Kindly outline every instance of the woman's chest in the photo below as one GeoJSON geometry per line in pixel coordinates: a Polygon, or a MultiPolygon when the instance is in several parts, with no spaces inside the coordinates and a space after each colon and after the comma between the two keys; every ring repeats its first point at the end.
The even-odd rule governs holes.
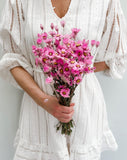
{"type": "Polygon", "coordinates": [[[69,33],[71,32],[71,28],[79,28],[80,30],[78,37],[80,39],[84,39],[82,38],[89,39],[94,39],[99,40],[101,37],[103,30],[106,18],[106,14],[108,6],[108,0],[72,0],[68,9],[64,16],[61,18],[55,13],[51,0],[40,0],[34,1],[36,0],[30,0],[29,3],[28,8],[26,14],[27,18],[26,33],[27,38],[31,38],[30,41],[35,41],[37,37],[37,34],[41,32],[40,28],[40,24],[44,25],[44,29],[47,33],[50,29],[50,24],[53,23],[59,27],[60,32],[69,33]],[[66,25],[65,26],[64,31],[63,31],[61,26],[60,25],[60,21],[61,21],[64,20],[66,25]],[[32,36],[28,35],[32,34],[32,36]]]}
{"type": "Polygon", "coordinates": [[[51,4],[55,13],[58,17],[59,18],[61,18],[65,16],[70,8],[73,0],[63,0],[65,1],[61,0],[54,0],[56,1],[52,0],[48,0],[51,1],[51,4]]]}

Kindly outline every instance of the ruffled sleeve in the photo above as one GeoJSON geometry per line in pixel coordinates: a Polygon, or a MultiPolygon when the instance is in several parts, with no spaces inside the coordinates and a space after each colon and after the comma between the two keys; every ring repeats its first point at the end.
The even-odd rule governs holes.
{"type": "Polygon", "coordinates": [[[7,0],[4,8],[2,12],[0,24],[0,44],[2,48],[2,57],[0,61],[0,77],[5,80],[12,84],[15,87],[21,90],[23,90],[20,86],[16,81],[10,71],[10,69],[15,68],[13,67],[19,66],[23,67],[31,76],[33,76],[33,72],[32,65],[30,62],[30,59],[26,50],[24,42],[25,42],[24,36],[25,18],[23,9],[23,5],[21,1],[22,0],[7,0]]]}
{"type": "Polygon", "coordinates": [[[105,22],[104,29],[98,50],[97,54],[95,58],[95,62],[103,61],[107,64],[109,68],[103,71],[103,74],[111,77],[114,79],[122,79],[127,67],[126,65],[127,63],[127,26],[124,15],[122,10],[121,5],[119,0],[110,0],[109,3],[108,9],[105,22]]]}

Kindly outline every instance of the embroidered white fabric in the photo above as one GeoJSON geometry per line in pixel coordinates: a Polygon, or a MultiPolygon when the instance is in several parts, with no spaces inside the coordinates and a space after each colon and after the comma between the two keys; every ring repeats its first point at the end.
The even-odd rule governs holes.
{"type": "Polygon", "coordinates": [[[99,48],[98,53],[95,59],[95,61],[97,61],[104,60],[107,65],[108,65],[109,69],[104,70],[103,73],[108,76],[113,78],[114,79],[122,79],[126,70],[127,58],[127,47],[126,43],[127,35],[127,27],[124,15],[123,16],[123,12],[121,8],[120,1],[118,0],[111,0],[109,4],[109,8],[107,13],[107,17],[105,23],[102,39],[101,37],[101,44],[99,48]]]}
{"type": "MultiPolygon", "coordinates": [[[[40,28],[40,24],[43,24],[45,31],[49,31],[52,22],[60,28],[60,21],[65,20],[66,24],[64,30],[60,29],[60,33],[69,33],[72,27],[76,27],[81,29],[77,38],[77,39],[81,39],[85,38],[90,40],[94,39],[100,41],[100,45],[98,49],[93,48],[92,51],[94,58],[93,62],[105,61],[110,68],[102,72],[106,75],[112,78],[119,79],[123,78],[126,69],[127,53],[127,43],[126,24],[119,0],[92,0],[88,1],[84,0],[71,0],[71,3],[67,13],[63,18],[59,18],[54,11],[52,7],[51,0],[6,0],[6,4],[3,10],[0,23],[0,41],[3,51],[3,55],[0,61],[0,77],[4,79],[20,90],[23,90],[18,84],[12,75],[10,69],[19,66],[23,67],[34,79],[41,89],[48,94],[52,95],[53,93],[51,86],[46,84],[44,75],[40,67],[35,67],[35,58],[32,52],[32,45],[36,44],[37,33],[41,32],[40,28]]],[[[72,100],[75,104],[74,109],[75,111],[73,117],[76,125],[73,129],[71,136],[63,136],[60,132],[56,132],[56,128],[55,126],[58,122],[58,120],[47,112],[40,106],[38,106],[32,98],[25,92],[22,101],[19,122],[19,127],[18,127],[14,142],[15,151],[14,160],[100,160],[102,151],[107,150],[117,150],[118,146],[113,134],[109,126],[104,96],[99,82],[94,73],[85,75],[80,85],[76,88],[75,95],[72,100]]]]}

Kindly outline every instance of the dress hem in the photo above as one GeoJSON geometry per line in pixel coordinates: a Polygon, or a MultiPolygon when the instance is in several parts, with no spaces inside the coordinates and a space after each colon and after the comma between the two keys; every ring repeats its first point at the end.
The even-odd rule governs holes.
{"type": "Polygon", "coordinates": [[[99,160],[102,152],[109,150],[116,151],[118,148],[118,146],[112,133],[111,130],[105,133],[101,140],[88,147],[81,145],[73,145],[70,147],[70,151],[68,153],[68,149],[66,148],[61,151],[57,152],[49,152],[49,146],[47,146],[44,144],[30,144],[27,140],[20,138],[20,131],[18,128],[17,133],[14,142],[14,147],[16,150],[15,155],[13,160],[52,160],[52,159],[59,160],[83,160],[81,159],[88,160],[99,160]]]}

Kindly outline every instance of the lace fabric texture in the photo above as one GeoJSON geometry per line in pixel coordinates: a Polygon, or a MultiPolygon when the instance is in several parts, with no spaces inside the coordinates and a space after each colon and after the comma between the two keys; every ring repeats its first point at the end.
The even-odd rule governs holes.
{"type": "Polygon", "coordinates": [[[23,89],[18,85],[18,84],[12,75],[10,71],[10,69],[15,68],[13,67],[19,66],[23,67],[31,76],[33,76],[33,72],[32,65],[30,62],[28,55],[27,57],[27,52],[26,48],[23,43],[24,41],[24,32],[23,32],[25,25],[24,17],[23,13],[23,9],[21,1],[17,0],[15,1],[11,0],[7,0],[1,16],[0,31],[0,43],[2,47],[2,49],[3,57],[1,58],[0,65],[0,76],[7,81],[17,88],[21,90],[23,89]]]}
{"type": "Polygon", "coordinates": [[[122,79],[126,70],[127,58],[127,46],[126,42],[127,36],[127,27],[125,19],[123,12],[121,8],[120,1],[118,0],[113,0],[111,1],[110,1],[108,10],[107,11],[107,17],[106,17],[104,29],[102,37],[100,43],[101,41],[101,44],[99,48],[98,53],[95,59],[95,61],[103,61],[103,59],[108,66],[109,68],[102,72],[108,76],[112,77],[114,79],[122,79]]]}
{"type": "MultiPolygon", "coordinates": [[[[27,46],[24,46],[25,40],[26,42],[25,38],[24,31],[26,23],[26,11],[28,6],[27,1],[19,0],[7,0],[6,3],[5,7],[3,10],[1,18],[0,31],[0,40],[4,54],[1,60],[0,70],[0,74],[2,78],[6,79],[8,82],[22,90],[21,88],[14,79],[10,73],[10,69],[16,66],[21,66],[24,68],[25,66],[18,63],[19,60],[22,59],[21,61],[27,61],[26,65],[29,65],[25,68],[32,76],[32,66],[28,52],[27,46]],[[18,56],[17,59],[17,63],[15,60],[16,56],[18,56]],[[11,66],[11,68],[8,67],[11,66]],[[13,58],[14,55],[14,60],[13,58]],[[11,59],[10,61],[8,60],[11,59]]],[[[104,28],[102,25],[103,31],[102,29],[103,33],[100,39],[97,39],[101,42],[100,46],[96,52],[95,57],[95,62],[104,61],[105,61],[108,66],[111,68],[104,71],[103,71],[106,75],[116,79],[120,79],[124,77],[123,76],[126,70],[127,54],[127,46],[126,42],[127,36],[127,28],[125,18],[122,11],[119,0],[110,0],[108,4],[107,13],[104,23],[104,28]]],[[[70,20],[71,18],[71,12],[69,9],[68,16],[70,20]]],[[[70,22],[68,23],[71,23],[71,19],[70,22]]],[[[49,12],[51,12],[50,9],[49,12]]]]}
{"type": "MultiPolygon", "coordinates": [[[[122,11],[119,0],[93,0],[89,1],[81,0],[77,1],[73,0],[70,8],[66,15],[61,19],[53,14],[53,10],[51,9],[50,0],[6,0],[6,3],[2,13],[0,24],[0,43],[2,47],[2,51],[3,55],[0,61],[0,77],[7,81],[17,88],[23,90],[18,84],[10,72],[11,69],[17,66],[23,67],[34,79],[41,89],[48,94],[52,94],[52,88],[45,84],[45,77],[40,68],[35,66],[35,58],[33,55],[31,46],[36,44],[37,33],[40,33],[40,24],[43,24],[46,31],[50,31],[50,25],[52,22],[56,24],[60,27],[60,21],[65,19],[66,25],[63,31],[60,28],[60,32],[69,33],[71,28],[76,27],[82,29],[78,36],[78,40],[83,38],[92,40],[93,39],[100,41],[100,45],[98,49],[93,48],[92,53],[94,56],[94,62],[105,61],[110,68],[102,72],[106,75],[112,78],[117,79],[122,79],[126,70],[127,54],[127,33],[125,18],[122,11]],[[43,7],[40,10],[39,7],[43,7]]],[[[90,74],[85,76],[81,84],[77,87],[73,101],[75,104],[75,112],[73,118],[76,122],[76,126],[73,130],[72,134],[69,138],[60,134],[62,133],[56,133],[55,123],[56,125],[59,121],[47,112],[41,107],[37,105],[29,95],[25,91],[22,102],[18,129],[15,137],[14,144],[16,151],[14,156],[14,160],[100,160],[102,151],[107,150],[117,150],[118,146],[108,123],[108,119],[106,109],[106,105],[101,87],[94,73],[90,74]]]]}

